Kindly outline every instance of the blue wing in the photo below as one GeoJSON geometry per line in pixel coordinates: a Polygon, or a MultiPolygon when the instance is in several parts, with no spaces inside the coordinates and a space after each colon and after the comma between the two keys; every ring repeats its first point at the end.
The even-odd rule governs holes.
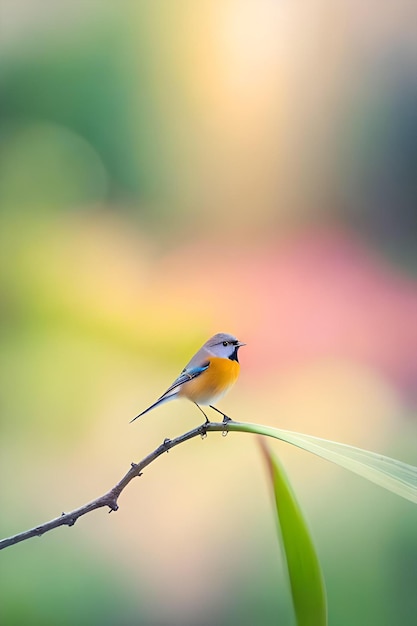
{"type": "Polygon", "coordinates": [[[132,422],[157,406],[168,401],[172,399],[176,396],[176,393],[171,393],[176,389],[180,387],[183,384],[197,377],[207,370],[210,364],[207,362],[202,365],[197,367],[193,367],[189,369],[185,368],[178,377],[157,401],[150,406],[130,421],[132,422]]]}
{"type": "Polygon", "coordinates": [[[170,392],[179,387],[184,383],[189,381],[197,377],[202,373],[208,369],[209,364],[208,362],[200,366],[188,369],[184,369],[179,376],[166,391],[159,399],[160,400],[166,396],[170,394],[170,392]]]}

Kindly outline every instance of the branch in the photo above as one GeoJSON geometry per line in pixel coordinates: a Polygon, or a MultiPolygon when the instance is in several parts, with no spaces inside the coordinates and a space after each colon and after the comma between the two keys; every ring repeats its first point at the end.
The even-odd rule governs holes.
{"type": "Polygon", "coordinates": [[[220,431],[226,434],[228,431],[249,433],[272,437],[300,448],[339,465],[388,490],[417,504],[417,467],[386,456],[352,446],[295,432],[249,423],[242,423],[229,420],[221,423],[208,422],[172,440],[167,439],[157,448],[137,464],[132,463],[130,469],[120,481],[109,491],[100,497],[85,505],[39,526],[0,541],[0,550],[35,536],[39,536],[62,525],[73,526],[78,518],[98,508],[109,507],[110,511],[118,510],[118,497],[134,477],[142,475],[142,470],[164,453],[176,446],[197,436],[205,437],[208,432],[220,431]]]}
{"type": "Polygon", "coordinates": [[[163,454],[178,445],[198,436],[205,437],[207,432],[221,431],[226,433],[228,429],[228,423],[221,423],[209,422],[194,429],[173,439],[165,439],[162,444],[138,463],[132,463],[130,469],[116,485],[103,495],[88,503],[68,513],[63,513],[59,516],[45,523],[23,532],[4,539],[0,541],[0,550],[26,540],[35,536],[40,536],[60,526],[73,526],[79,518],[96,509],[103,507],[109,507],[109,512],[118,510],[118,499],[121,493],[134,478],[142,475],[142,470],[163,454]]]}

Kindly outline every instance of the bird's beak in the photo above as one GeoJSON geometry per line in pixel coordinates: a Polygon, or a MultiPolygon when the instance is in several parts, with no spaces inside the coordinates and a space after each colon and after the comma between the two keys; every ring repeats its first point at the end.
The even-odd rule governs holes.
{"type": "Polygon", "coordinates": [[[243,342],[238,341],[237,345],[236,343],[237,347],[239,347],[246,346],[247,344],[243,342]]]}

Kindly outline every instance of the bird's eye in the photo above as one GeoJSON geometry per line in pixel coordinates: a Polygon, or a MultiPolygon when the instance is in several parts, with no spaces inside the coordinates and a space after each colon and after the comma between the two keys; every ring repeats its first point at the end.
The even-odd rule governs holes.
{"type": "Polygon", "coordinates": [[[223,341],[223,346],[227,347],[226,346],[228,345],[228,342],[227,341],[223,341]]]}

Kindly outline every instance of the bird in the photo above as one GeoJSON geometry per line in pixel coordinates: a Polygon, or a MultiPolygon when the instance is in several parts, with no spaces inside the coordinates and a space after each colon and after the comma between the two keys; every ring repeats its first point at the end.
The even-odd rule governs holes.
{"type": "Polygon", "coordinates": [[[205,342],[184,368],[180,374],[162,395],[156,401],[130,421],[132,422],[164,403],[179,398],[185,398],[193,402],[203,414],[207,424],[209,420],[200,405],[207,405],[222,415],[224,423],[231,419],[213,405],[224,395],[237,380],[240,369],[238,358],[238,352],[239,348],[246,345],[231,334],[223,333],[217,333],[205,342]]]}

